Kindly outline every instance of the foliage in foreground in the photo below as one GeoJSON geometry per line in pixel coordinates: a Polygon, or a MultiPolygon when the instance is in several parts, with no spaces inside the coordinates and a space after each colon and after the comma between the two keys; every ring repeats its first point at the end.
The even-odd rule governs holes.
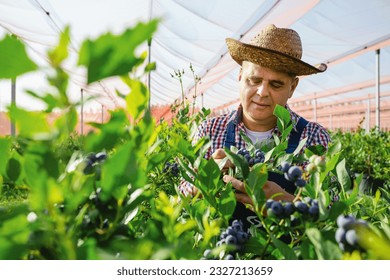
{"type": "MultiPolygon", "coordinates": [[[[195,259],[206,258],[271,259],[390,259],[389,192],[381,188],[372,196],[359,192],[358,186],[361,176],[351,180],[340,143],[334,143],[326,153],[317,146],[300,155],[300,147],[291,155],[286,154],[287,136],[293,127],[288,113],[279,106],[275,111],[282,136],[271,143],[259,147],[248,144],[250,154],[259,149],[264,156],[261,161],[250,164],[233,149],[227,152],[229,158],[237,167],[229,172],[244,180],[247,191],[253,199],[256,212],[263,225],[262,229],[251,228],[246,235],[239,229],[240,221],[231,223],[230,219],[236,203],[231,185],[223,183],[219,166],[212,160],[202,158],[209,144],[206,138],[193,145],[190,140],[199,122],[209,114],[203,110],[194,115],[189,114],[189,106],[183,102],[178,116],[171,125],[163,121],[157,125],[147,110],[148,90],[139,78],[132,78],[127,74],[140,67],[146,56],[134,54],[136,47],[150,38],[157,27],[156,20],[145,24],[141,23],[117,37],[107,33],[94,41],[85,41],[80,52],[79,64],[88,68],[88,83],[119,74],[128,86],[130,92],[120,93],[128,106],[112,111],[110,120],[104,124],[92,124],[97,130],[84,137],[69,154],[58,151],[70,138],[77,122],[76,106],[67,97],[68,76],[62,66],[67,57],[68,29],[64,32],[57,47],[47,53],[53,70],[48,78],[53,90],[48,94],[28,92],[48,105],[46,112],[29,112],[17,107],[9,107],[9,116],[15,120],[19,133],[18,139],[0,137],[0,182],[3,187],[2,194],[10,188],[27,189],[28,198],[22,196],[11,203],[2,201],[0,208],[0,259],[195,259]],[[290,213],[286,205],[266,200],[261,189],[270,171],[282,173],[284,165],[294,166],[310,160],[313,165],[299,168],[300,178],[306,182],[296,193],[298,200],[290,213]],[[186,197],[177,192],[181,176],[199,188],[200,193],[193,197],[186,197]],[[63,113],[52,126],[47,125],[46,114],[56,108],[61,109],[63,113]],[[318,212],[313,213],[302,209],[316,206],[318,212]],[[128,48],[123,50],[123,41],[128,48]],[[231,231],[229,226],[238,227],[231,231]]],[[[24,46],[17,39],[7,36],[0,44],[0,50],[9,53],[9,72],[1,74],[0,78],[12,78],[36,68],[24,51],[24,46]],[[16,59],[14,49],[19,49],[16,59]]],[[[146,71],[153,68],[148,64],[146,71]]]]}

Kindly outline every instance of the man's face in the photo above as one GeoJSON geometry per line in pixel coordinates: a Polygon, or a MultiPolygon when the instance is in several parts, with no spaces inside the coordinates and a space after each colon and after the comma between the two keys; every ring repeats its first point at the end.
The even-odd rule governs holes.
{"type": "Polygon", "coordinates": [[[276,122],[276,118],[273,114],[274,109],[277,104],[284,106],[287,104],[287,100],[291,97],[298,83],[298,78],[292,77],[285,73],[279,72],[245,61],[243,64],[239,77],[240,85],[240,99],[243,109],[243,120],[246,127],[251,130],[258,131],[266,131],[275,127],[276,122]]]}

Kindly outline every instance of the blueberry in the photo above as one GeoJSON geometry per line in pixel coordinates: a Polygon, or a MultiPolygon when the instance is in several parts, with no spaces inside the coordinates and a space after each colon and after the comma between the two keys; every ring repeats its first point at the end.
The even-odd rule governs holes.
{"type": "Polygon", "coordinates": [[[107,154],[104,152],[100,152],[98,153],[97,153],[95,157],[97,161],[102,161],[106,159],[107,158],[107,154]]]}
{"type": "Polygon", "coordinates": [[[242,148],[238,150],[237,154],[239,155],[243,155],[243,156],[247,154],[249,152],[244,148],[242,148]]]}
{"type": "Polygon", "coordinates": [[[237,244],[237,239],[236,237],[232,235],[228,235],[226,238],[226,244],[237,244]]]}
{"type": "Polygon", "coordinates": [[[273,203],[274,203],[274,200],[272,199],[268,199],[266,202],[265,207],[266,209],[270,209],[271,208],[273,203]]]}
{"type": "Polygon", "coordinates": [[[225,260],[234,260],[234,256],[230,254],[229,254],[225,256],[224,259],[225,260]]]}
{"type": "Polygon", "coordinates": [[[230,226],[225,230],[227,231],[225,231],[227,235],[235,235],[236,231],[232,226],[230,226]]]}
{"type": "Polygon", "coordinates": [[[93,163],[97,160],[96,158],[96,154],[92,152],[90,153],[85,157],[93,163]]]}
{"type": "Polygon", "coordinates": [[[283,212],[283,207],[281,203],[282,202],[276,201],[272,204],[271,208],[273,212],[276,216],[280,216],[283,212]]]}
{"type": "Polygon", "coordinates": [[[284,178],[289,181],[294,181],[294,178],[291,177],[287,174],[289,173],[284,173],[284,178]]]}
{"type": "Polygon", "coordinates": [[[293,178],[294,181],[301,177],[302,175],[302,170],[297,166],[293,166],[289,168],[288,172],[288,176],[289,178],[293,178]]]}
{"type": "Polygon", "coordinates": [[[358,237],[355,230],[353,229],[348,230],[345,234],[345,238],[347,243],[352,246],[356,246],[358,243],[358,237]]]}
{"type": "Polygon", "coordinates": [[[343,228],[347,230],[351,228],[355,222],[355,218],[353,216],[347,215],[341,215],[337,218],[336,222],[339,228],[343,228]]]}
{"type": "Polygon", "coordinates": [[[209,258],[207,257],[211,256],[211,252],[213,252],[209,249],[206,249],[203,254],[204,257],[209,258]]]}
{"type": "Polygon", "coordinates": [[[307,213],[308,209],[309,208],[307,204],[301,201],[297,201],[296,203],[295,201],[295,206],[298,212],[302,214],[303,214],[307,213]]]}
{"type": "Polygon", "coordinates": [[[241,231],[237,233],[237,240],[239,244],[243,244],[247,241],[248,237],[248,234],[244,232],[241,231]]]}
{"type": "Polygon", "coordinates": [[[287,173],[290,167],[290,164],[288,162],[284,161],[285,162],[282,162],[280,166],[280,170],[284,173],[287,173]]]}
{"type": "Polygon", "coordinates": [[[319,209],[318,205],[311,205],[308,210],[308,213],[313,217],[317,217],[319,214],[319,209]]]}
{"type": "Polygon", "coordinates": [[[335,237],[336,241],[339,243],[343,243],[347,240],[345,238],[345,233],[346,233],[344,229],[343,228],[339,228],[336,230],[335,237]]]}
{"type": "Polygon", "coordinates": [[[304,187],[306,185],[306,181],[304,180],[305,179],[299,178],[295,181],[295,186],[300,187],[304,187]]]}
{"type": "Polygon", "coordinates": [[[286,202],[284,205],[284,213],[287,217],[293,214],[295,210],[294,204],[290,202],[286,202]]]}
{"type": "Polygon", "coordinates": [[[84,161],[84,166],[83,173],[87,175],[90,174],[92,174],[94,170],[93,165],[94,162],[91,160],[87,158],[84,161]]]}

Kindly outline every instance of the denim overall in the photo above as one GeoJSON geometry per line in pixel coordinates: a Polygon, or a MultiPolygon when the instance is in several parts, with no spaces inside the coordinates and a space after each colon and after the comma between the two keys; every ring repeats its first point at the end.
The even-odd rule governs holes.
{"type": "MultiPolygon", "coordinates": [[[[245,205],[239,202],[237,202],[235,210],[231,220],[238,219],[242,221],[244,230],[248,229],[252,225],[257,227],[261,227],[261,223],[256,214],[252,211],[245,207],[245,205]]],[[[308,122],[308,121],[301,117],[298,122],[296,126],[296,130],[292,130],[288,142],[288,146],[286,150],[287,153],[293,153],[299,144],[300,139],[302,133],[308,122]]],[[[268,172],[268,180],[276,183],[288,192],[294,194],[296,187],[293,182],[286,180],[283,175],[278,173],[272,172],[268,172]]],[[[224,147],[229,148],[230,150],[230,146],[235,146],[235,142],[236,126],[237,120],[233,120],[228,123],[227,128],[227,133],[224,142],[224,147]]]]}

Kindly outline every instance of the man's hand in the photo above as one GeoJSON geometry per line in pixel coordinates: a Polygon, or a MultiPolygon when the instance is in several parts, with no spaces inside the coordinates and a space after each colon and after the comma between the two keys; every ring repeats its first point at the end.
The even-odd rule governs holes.
{"type": "MultiPolygon", "coordinates": [[[[226,158],[226,154],[224,150],[224,149],[219,148],[221,149],[217,149],[212,155],[212,157],[214,160],[218,165],[226,158]]],[[[234,164],[229,160],[227,160],[225,164],[221,170],[223,172],[229,171],[228,170],[229,168],[233,168],[234,166],[234,164]]]]}
{"type": "MultiPolygon", "coordinates": [[[[275,200],[293,201],[294,196],[286,191],[276,183],[271,181],[267,181],[263,186],[263,190],[267,199],[271,198],[271,197],[275,200]]],[[[222,180],[226,183],[231,182],[233,187],[237,190],[236,195],[236,199],[240,202],[245,204],[249,204],[253,205],[252,199],[248,195],[245,190],[244,183],[241,181],[229,175],[225,175],[222,180]]]]}

